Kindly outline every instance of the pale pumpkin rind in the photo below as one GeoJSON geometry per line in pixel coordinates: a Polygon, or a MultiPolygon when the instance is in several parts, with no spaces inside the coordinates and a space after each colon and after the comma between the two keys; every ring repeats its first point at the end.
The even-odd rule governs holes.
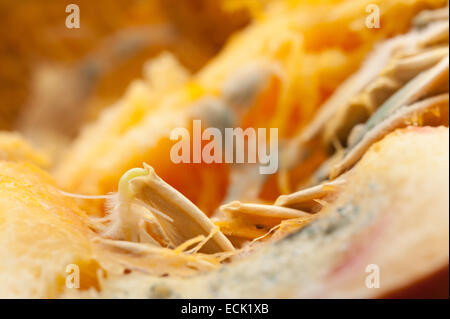
{"type": "MultiPolygon", "coordinates": [[[[336,201],[325,208],[320,217],[305,227],[278,242],[264,246],[251,255],[206,275],[184,280],[169,278],[154,278],[133,274],[126,278],[116,277],[107,282],[102,292],[103,297],[158,298],[162,297],[181,298],[372,298],[386,296],[392,293],[408,297],[411,285],[432,278],[448,268],[449,253],[449,132],[447,127],[409,127],[392,133],[379,142],[373,145],[351,172],[347,185],[336,201]],[[367,288],[366,278],[373,272],[368,265],[378,265],[380,273],[380,288],[367,288]]],[[[448,278],[438,283],[437,291],[448,291],[448,278]]],[[[414,297],[426,297],[426,290],[414,297]]]]}

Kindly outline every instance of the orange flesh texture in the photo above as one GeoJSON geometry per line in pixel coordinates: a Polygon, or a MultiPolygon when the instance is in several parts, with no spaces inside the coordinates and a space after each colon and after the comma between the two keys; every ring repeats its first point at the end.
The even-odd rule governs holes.
{"type": "Polygon", "coordinates": [[[72,200],[60,194],[52,179],[45,173],[33,165],[24,163],[0,162],[0,239],[2,243],[0,250],[0,272],[5,292],[22,297],[29,293],[29,297],[54,298],[65,288],[66,267],[71,264],[77,265],[80,270],[80,289],[86,289],[91,287],[98,288],[96,273],[98,266],[93,256],[93,250],[89,238],[92,234],[86,223],[87,216],[75,204],[72,200]]]}
{"type": "MultiPolygon", "coordinates": [[[[180,119],[185,115],[177,114],[203,96],[217,96],[223,83],[231,73],[253,60],[264,59],[282,67],[283,79],[272,78],[266,90],[258,94],[255,102],[241,120],[242,126],[277,127],[281,138],[290,136],[302,128],[313,116],[318,107],[345,78],[357,69],[365,56],[379,40],[409,30],[411,18],[424,8],[441,6],[443,1],[409,1],[382,2],[383,27],[379,29],[366,29],[364,11],[368,1],[347,1],[337,6],[319,5],[315,8],[298,6],[284,11],[282,15],[268,15],[267,20],[256,21],[241,32],[233,36],[222,52],[184,86],[154,100],[145,102],[133,121],[123,124],[123,130],[105,144],[101,141],[95,151],[87,154],[89,160],[73,163],[73,158],[84,158],[83,149],[75,150],[63,164],[57,174],[58,180],[65,189],[72,192],[92,194],[103,194],[115,190],[119,178],[128,169],[141,166],[143,161],[154,167],[159,175],[209,214],[220,204],[228,184],[228,172],[224,165],[213,166],[203,165],[174,165],[169,157],[171,143],[168,139],[168,132],[161,132],[152,137],[158,141],[152,146],[142,146],[128,143],[124,133],[133,129],[145,131],[139,119],[162,115],[177,118],[186,128],[189,124],[180,119]],[[278,30],[279,36],[276,42],[271,35],[273,30],[278,30]],[[177,100],[173,107],[166,107],[167,100],[177,100]],[[331,30],[340,29],[339,36],[330,36],[331,30]],[[158,110],[153,116],[153,110],[158,110]]],[[[276,186],[268,185],[267,199],[277,197],[276,186]]],[[[82,139],[91,139],[87,133],[82,139]]],[[[294,178],[292,184],[300,183],[294,178]]],[[[125,111],[124,117],[130,117],[125,111]]],[[[298,177],[303,180],[303,173],[298,177]]]]}

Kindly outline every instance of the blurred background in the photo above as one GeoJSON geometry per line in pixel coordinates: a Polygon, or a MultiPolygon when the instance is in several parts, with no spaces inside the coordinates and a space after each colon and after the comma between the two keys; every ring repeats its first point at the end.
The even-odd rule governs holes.
{"type": "Polygon", "coordinates": [[[141,76],[143,63],[163,51],[168,51],[174,54],[187,69],[193,72],[199,69],[218,52],[232,33],[248,24],[250,19],[248,12],[243,9],[224,11],[220,0],[192,0],[188,1],[170,0],[112,0],[77,0],[76,4],[80,7],[80,23],[82,27],[78,29],[65,28],[66,7],[72,1],[52,0],[0,0],[0,130],[12,130],[35,125],[49,126],[70,138],[76,135],[82,122],[95,119],[101,109],[117,100],[132,80],[141,76]],[[54,116],[61,120],[53,121],[54,116]],[[60,114],[48,115],[55,112],[60,114]]]}

